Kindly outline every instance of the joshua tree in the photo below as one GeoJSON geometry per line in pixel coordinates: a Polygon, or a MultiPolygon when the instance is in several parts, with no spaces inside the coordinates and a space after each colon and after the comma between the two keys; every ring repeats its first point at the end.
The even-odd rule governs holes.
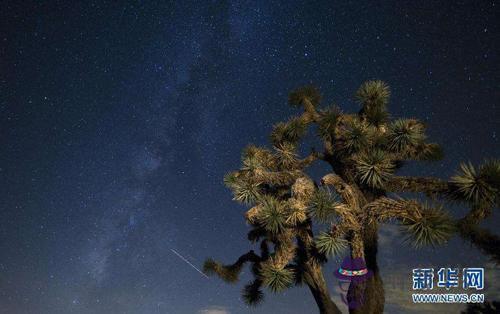
{"type": "Polygon", "coordinates": [[[440,159],[442,155],[439,145],[427,142],[424,124],[416,119],[391,119],[387,110],[390,93],[388,86],[383,81],[368,81],[359,88],[355,96],[361,107],[359,113],[344,113],[336,107],[320,109],[320,95],[315,88],[308,86],[293,91],[289,97],[290,105],[304,109],[301,114],[274,126],[271,135],[272,149],[250,145],[242,151],[242,169],[225,175],[224,182],[234,192],[234,199],[251,207],[244,216],[250,228],[248,239],[259,246],[259,253],[251,250],[239,258],[234,264],[224,265],[211,259],[205,261],[204,270],[210,274],[216,274],[228,283],[236,282],[244,264],[250,263],[254,279],[243,289],[243,298],[249,304],[255,305],[263,299],[263,287],[275,292],[297,285],[306,284],[312,293],[321,313],[340,313],[339,309],[332,301],[322,273],[322,267],[329,256],[339,254],[346,248],[353,258],[363,258],[374,274],[365,284],[365,304],[350,313],[383,313],[384,292],[377,262],[377,233],[381,222],[393,221],[402,225],[407,237],[415,246],[444,244],[454,233],[458,233],[498,260],[500,239],[476,227],[499,204],[500,178],[500,160],[490,160],[477,168],[466,162],[448,182],[439,178],[401,176],[396,173],[410,160],[431,161],[440,159]],[[299,156],[299,145],[309,127],[315,128],[323,146],[320,151],[314,150],[307,156],[299,156]],[[306,169],[314,162],[326,162],[332,170],[317,183],[306,173],[306,169]],[[453,205],[458,203],[467,204],[470,209],[466,216],[456,220],[446,212],[443,204],[453,205]],[[420,196],[415,199],[404,199],[397,194],[411,191],[420,196]]]}

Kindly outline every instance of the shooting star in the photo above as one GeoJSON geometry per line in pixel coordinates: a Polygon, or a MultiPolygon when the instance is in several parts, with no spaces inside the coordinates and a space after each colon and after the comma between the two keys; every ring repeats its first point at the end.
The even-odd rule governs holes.
{"type": "Polygon", "coordinates": [[[170,249],[172,252],[189,265],[206,278],[209,279],[209,277],[199,269],[191,263],[185,258],[183,256],[173,249],[170,249]]]}

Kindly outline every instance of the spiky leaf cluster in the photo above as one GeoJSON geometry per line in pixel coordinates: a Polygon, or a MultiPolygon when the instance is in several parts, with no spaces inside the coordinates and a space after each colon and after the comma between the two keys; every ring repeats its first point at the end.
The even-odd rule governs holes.
{"type": "Polygon", "coordinates": [[[225,175],[223,179],[224,185],[229,188],[230,188],[238,183],[238,173],[236,172],[230,172],[225,175]]]}
{"type": "Polygon", "coordinates": [[[363,184],[376,189],[383,189],[385,184],[391,177],[395,169],[395,165],[389,154],[379,149],[373,149],[363,153],[356,157],[355,161],[356,163],[357,179],[363,184]]]}
{"type": "Polygon", "coordinates": [[[299,106],[303,105],[304,100],[307,100],[311,102],[311,104],[315,106],[315,105],[319,104],[321,100],[321,96],[317,88],[309,85],[310,86],[305,86],[297,89],[293,91],[289,94],[289,101],[290,105],[295,106],[299,106]]]}
{"type": "Polygon", "coordinates": [[[246,171],[254,171],[257,169],[264,169],[269,170],[274,169],[276,165],[276,161],[271,151],[263,148],[257,147],[253,145],[249,145],[244,148],[241,156],[242,164],[241,170],[246,171]]]}
{"type": "Polygon", "coordinates": [[[414,148],[419,145],[423,143],[425,139],[424,128],[422,124],[418,121],[413,119],[397,119],[390,124],[388,130],[388,147],[391,151],[399,153],[407,151],[414,148]]]}
{"type": "Polygon", "coordinates": [[[362,104],[361,115],[370,123],[376,126],[378,126],[386,122],[388,118],[387,106],[390,95],[390,90],[388,85],[384,82],[379,80],[369,81],[362,84],[356,94],[356,99],[362,104]]]}
{"type": "Polygon", "coordinates": [[[451,182],[455,190],[454,192],[454,196],[459,199],[463,199],[474,204],[492,204],[496,202],[498,203],[500,188],[500,160],[491,160],[480,166],[478,170],[470,163],[461,163],[459,172],[451,178],[451,182]]]}
{"type": "Polygon", "coordinates": [[[357,119],[351,119],[353,120],[348,120],[343,123],[339,131],[339,136],[337,140],[339,141],[340,147],[344,154],[347,155],[353,154],[361,151],[366,148],[370,145],[373,138],[374,133],[372,128],[370,128],[367,124],[362,122],[357,119]]]}
{"type": "Polygon", "coordinates": [[[259,273],[264,285],[268,287],[272,292],[278,292],[283,290],[291,286],[294,282],[294,274],[292,270],[274,265],[274,263],[262,263],[259,273]]]}
{"type": "Polygon", "coordinates": [[[335,207],[339,205],[338,201],[334,195],[326,188],[320,188],[315,191],[310,200],[308,211],[310,217],[317,221],[322,223],[326,223],[331,221],[335,213],[335,207]]]}
{"type": "Polygon", "coordinates": [[[280,167],[284,169],[296,169],[298,164],[298,159],[297,148],[295,144],[288,142],[283,142],[275,146],[277,161],[280,167]]]}
{"type": "Polygon", "coordinates": [[[260,183],[251,182],[247,180],[237,180],[236,182],[232,183],[231,188],[233,191],[234,196],[233,199],[239,202],[246,204],[251,204],[256,202],[260,195],[260,183]]]}
{"type": "Polygon", "coordinates": [[[294,144],[298,142],[304,135],[306,131],[307,124],[303,120],[299,118],[295,118],[285,122],[281,122],[276,124],[271,134],[271,140],[274,146],[278,146],[283,143],[289,143],[294,144]]]}
{"type": "Polygon", "coordinates": [[[261,290],[262,284],[262,280],[258,279],[256,279],[245,286],[242,293],[242,297],[244,301],[247,305],[254,306],[255,306],[263,301],[264,297],[264,295],[262,289],[261,290]]]}
{"type": "Polygon", "coordinates": [[[318,123],[318,132],[321,137],[322,138],[329,141],[335,137],[335,133],[338,121],[341,113],[337,106],[327,110],[325,110],[320,112],[320,117],[318,123]]]}
{"type": "Polygon", "coordinates": [[[420,210],[410,217],[403,219],[402,224],[404,230],[408,235],[408,239],[416,247],[426,246],[427,245],[434,246],[446,243],[452,236],[456,229],[456,225],[450,216],[440,207],[432,207],[427,204],[421,206],[420,210]]]}
{"type": "Polygon", "coordinates": [[[331,232],[321,232],[315,240],[316,247],[317,247],[319,252],[324,254],[328,256],[340,256],[344,252],[348,245],[348,241],[341,236],[332,234],[331,232]]]}
{"type": "Polygon", "coordinates": [[[485,163],[480,166],[480,170],[479,171],[481,175],[484,179],[490,186],[498,191],[499,189],[500,191],[500,160],[498,159],[490,159],[492,160],[487,160],[485,163]]]}
{"type": "Polygon", "coordinates": [[[285,207],[283,203],[274,197],[270,196],[264,196],[261,200],[262,209],[259,214],[258,218],[260,223],[262,227],[274,234],[276,234],[284,230],[286,226],[286,222],[285,207]]]}

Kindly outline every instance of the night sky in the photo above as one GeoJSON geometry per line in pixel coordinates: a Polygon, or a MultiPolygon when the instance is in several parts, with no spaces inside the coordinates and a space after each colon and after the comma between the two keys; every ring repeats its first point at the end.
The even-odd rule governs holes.
{"type": "MultiPolygon", "coordinates": [[[[432,164],[411,164],[406,173],[451,177],[461,161],[481,162],[486,157],[500,157],[500,29],[500,3],[493,1],[353,1],[293,2],[160,1],[107,2],[73,1],[11,1],[0,6],[0,313],[18,314],[115,313],[233,314],[238,313],[316,313],[316,306],[308,288],[294,288],[276,296],[267,293],[264,304],[254,309],[246,307],[239,297],[242,286],[251,278],[247,271],[238,285],[228,285],[214,277],[207,279],[172,251],[177,252],[199,269],[207,256],[229,263],[251,248],[243,215],[246,207],[236,204],[221,181],[224,174],[239,167],[241,150],[247,143],[266,145],[272,124],[299,112],[286,104],[289,90],[308,83],[318,85],[327,105],[334,102],[347,112],[359,109],[352,96],[361,83],[368,79],[382,79],[392,87],[390,109],[394,117],[416,117],[428,123],[430,139],[444,145],[445,160],[432,164]]],[[[443,248],[412,250],[399,240],[397,226],[385,226],[381,232],[380,262],[383,275],[407,279],[414,265],[487,267],[487,297],[500,299],[500,272],[476,250],[457,237],[443,248]]],[[[386,286],[387,313],[424,313],[425,306],[411,306],[410,289],[386,286]]],[[[331,272],[337,264],[333,259],[324,272],[334,296],[336,283],[331,272]]],[[[441,313],[457,313],[461,306],[447,305],[439,308],[441,313]]],[[[500,221],[498,213],[485,226],[497,227],[500,221]]],[[[326,167],[314,170],[325,175],[326,167]]],[[[458,215],[463,209],[451,208],[458,215]]]]}

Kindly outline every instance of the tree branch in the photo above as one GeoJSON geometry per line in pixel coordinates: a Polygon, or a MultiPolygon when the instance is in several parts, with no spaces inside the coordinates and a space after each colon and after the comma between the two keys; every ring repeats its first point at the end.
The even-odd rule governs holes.
{"type": "Polygon", "coordinates": [[[290,185],[294,183],[296,179],[304,175],[302,171],[298,170],[286,171],[278,171],[280,172],[273,171],[269,171],[260,169],[256,169],[253,173],[253,177],[252,178],[255,182],[273,185],[285,186],[290,185]]]}
{"type": "Polygon", "coordinates": [[[364,196],[359,190],[356,186],[348,184],[339,176],[335,174],[331,173],[324,176],[321,180],[321,184],[332,186],[335,190],[337,194],[341,196],[345,204],[346,204],[355,211],[359,213],[362,205],[367,202],[364,196]]]}
{"type": "Polygon", "coordinates": [[[365,206],[363,211],[369,213],[370,219],[381,221],[393,219],[408,219],[419,215],[420,204],[414,200],[408,200],[400,199],[396,200],[391,198],[385,197],[381,197],[371,202],[365,206]]]}
{"type": "Polygon", "coordinates": [[[309,155],[299,161],[300,168],[302,169],[309,166],[310,165],[315,161],[319,159],[322,159],[322,157],[321,153],[317,152],[314,149],[309,155]]]}
{"type": "Polygon", "coordinates": [[[240,256],[236,262],[232,264],[228,265],[223,265],[211,259],[208,259],[205,261],[203,269],[205,273],[209,275],[216,274],[222,279],[227,282],[232,283],[237,282],[239,278],[238,278],[243,266],[248,262],[257,263],[262,261],[261,257],[256,254],[251,250],[241,256],[240,256]]]}
{"type": "Polygon", "coordinates": [[[437,178],[431,177],[415,177],[397,176],[393,176],[390,180],[386,185],[388,192],[412,192],[423,193],[427,196],[432,198],[438,196],[449,196],[452,190],[449,182],[437,178]]]}

